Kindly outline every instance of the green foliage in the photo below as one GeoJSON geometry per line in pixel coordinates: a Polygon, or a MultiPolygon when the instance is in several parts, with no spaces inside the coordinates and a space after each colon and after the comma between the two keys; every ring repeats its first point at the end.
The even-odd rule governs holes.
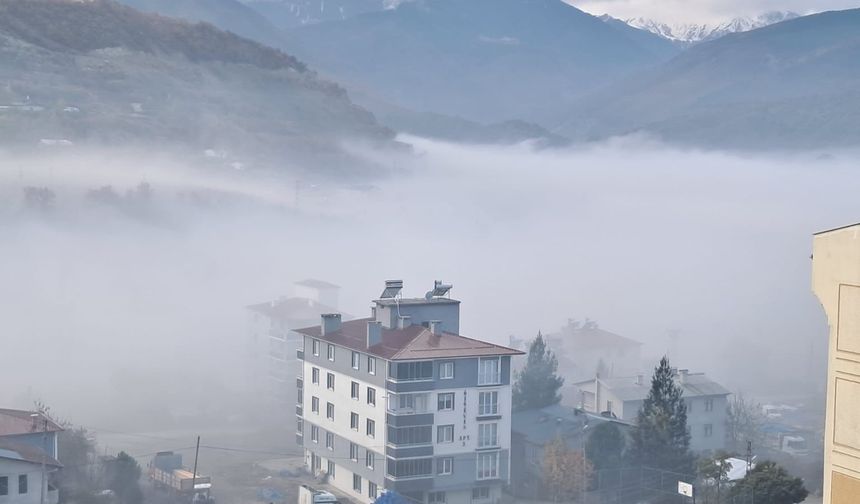
{"type": "Polygon", "coordinates": [[[730,493],[731,498],[738,502],[746,502],[754,496],[754,503],[759,504],[795,504],[804,501],[809,494],[801,479],[790,475],[784,468],[771,461],[766,461],[759,464],[747,474],[747,476],[735,484],[730,493]]]}
{"type": "Polygon", "coordinates": [[[105,472],[108,488],[114,491],[118,498],[119,504],[141,504],[143,500],[143,495],[141,490],[139,481],[142,473],[140,466],[135,459],[123,451],[114,458],[105,463],[105,472]]]}
{"type": "Polygon", "coordinates": [[[624,435],[616,424],[612,422],[604,422],[595,427],[586,441],[585,450],[586,455],[596,470],[616,468],[622,466],[623,455],[626,443],[624,435]]]}
{"type": "Polygon", "coordinates": [[[557,359],[553,352],[547,349],[542,334],[538,333],[537,337],[532,342],[530,346],[526,366],[517,374],[513,389],[513,408],[517,411],[546,407],[560,402],[561,398],[559,390],[565,380],[556,374],[558,365],[557,359]]]}
{"type": "Polygon", "coordinates": [[[59,432],[57,441],[58,447],[59,461],[64,465],[63,470],[57,473],[57,482],[62,500],[87,502],[92,499],[98,488],[91,470],[96,454],[95,441],[86,429],[79,427],[75,428],[70,425],[64,425],[65,430],[59,432]]]}
{"type": "Polygon", "coordinates": [[[684,474],[693,474],[693,457],[689,450],[690,436],[686,429],[687,417],[686,404],[682,398],[682,388],[675,383],[675,372],[670,366],[667,358],[663,357],[655,370],[651,384],[651,389],[637,416],[637,423],[631,431],[631,441],[630,457],[631,463],[684,474]]]}

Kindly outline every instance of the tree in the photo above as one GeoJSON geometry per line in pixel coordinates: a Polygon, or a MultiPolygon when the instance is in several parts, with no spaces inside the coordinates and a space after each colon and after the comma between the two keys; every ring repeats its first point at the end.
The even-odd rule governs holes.
{"type": "Polygon", "coordinates": [[[570,449],[563,438],[558,437],[544,447],[543,464],[543,481],[550,498],[556,502],[572,500],[586,488],[593,474],[593,467],[582,452],[570,449]]]}
{"type": "Polygon", "coordinates": [[[766,461],[759,464],[742,479],[735,484],[731,491],[731,498],[739,502],[746,502],[754,496],[755,504],[795,504],[804,501],[809,494],[801,479],[790,475],[784,468],[771,461],[766,461]]]}
{"type": "Polygon", "coordinates": [[[95,494],[97,486],[91,470],[96,454],[95,440],[87,430],[81,427],[75,427],[67,423],[62,423],[64,430],[59,432],[57,440],[58,446],[59,461],[64,465],[63,470],[58,472],[57,481],[62,500],[86,502],[91,500],[95,494]]]}
{"type": "Polygon", "coordinates": [[[105,463],[105,472],[108,488],[114,491],[120,504],[142,504],[143,497],[139,481],[142,472],[140,467],[136,460],[125,452],[121,451],[116,457],[111,459],[105,463]]]}
{"type": "Polygon", "coordinates": [[[586,441],[585,452],[588,459],[596,470],[611,469],[621,467],[625,443],[624,435],[619,428],[614,422],[604,422],[595,427],[586,441]]]}
{"type": "Polygon", "coordinates": [[[737,452],[745,452],[747,448],[747,442],[751,442],[753,446],[761,446],[763,439],[763,434],[761,429],[764,419],[761,405],[746,399],[741,391],[732,396],[727,411],[727,434],[731,449],[737,452]]]}
{"type": "Polygon", "coordinates": [[[548,349],[540,332],[530,345],[526,366],[517,373],[516,380],[513,387],[513,408],[517,411],[546,407],[560,402],[561,398],[559,392],[564,380],[556,374],[558,365],[557,359],[553,352],[548,349]]]}
{"type": "Polygon", "coordinates": [[[630,458],[632,463],[672,472],[684,474],[693,474],[693,457],[689,450],[690,436],[687,430],[687,417],[686,404],[682,398],[683,389],[675,383],[675,371],[670,367],[668,359],[664,356],[655,370],[652,378],[650,391],[637,415],[637,421],[631,432],[630,458]]]}
{"type": "Polygon", "coordinates": [[[700,479],[704,480],[707,494],[711,494],[712,498],[706,498],[705,502],[713,502],[720,504],[723,494],[722,489],[728,481],[728,474],[731,466],[727,459],[731,456],[727,453],[721,450],[715,453],[712,457],[706,457],[699,460],[698,467],[698,474],[700,479]]]}

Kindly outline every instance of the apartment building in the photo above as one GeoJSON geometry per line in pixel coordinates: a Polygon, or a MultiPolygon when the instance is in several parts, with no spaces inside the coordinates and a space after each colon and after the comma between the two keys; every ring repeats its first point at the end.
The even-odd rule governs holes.
{"type": "Polygon", "coordinates": [[[822,305],[830,325],[829,338],[824,462],[824,488],[823,503],[828,504],[852,504],[857,502],[860,495],[860,224],[817,233],[813,241],[812,282],[814,291],[822,305]]]}
{"type": "MultiPolygon", "coordinates": [[[[707,377],[704,373],[691,373],[686,369],[675,370],[675,382],[683,391],[683,397],[687,405],[687,424],[690,435],[690,449],[696,452],[710,452],[725,449],[727,438],[726,430],[728,397],[730,393],[726,388],[707,377]]],[[[579,393],[573,395],[573,405],[570,395],[565,395],[563,400],[571,406],[576,406],[594,414],[602,414],[632,423],[636,422],[638,413],[650,390],[651,383],[643,374],[631,377],[597,378],[573,384],[579,393]]]]}
{"type": "Polygon", "coordinates": [[[459,335],[459,301],[449,298],[450,287],[437,282],[434,289],[421,298],[403,298],[400,294],[402,282],[390,281],[366,318],[344,322],[339,314],[323,314],[320,325],[296,331],[303,335],[302,374],[298,379],[297,440],[304,448],[307,467],[316,474],[326,474],[329,482],[359,502],[371,502],[384,492],[391,489],[415,502],[462,504],[497,503],[510,474],[511,390],[511,357],[522,352],[459,335]]]}

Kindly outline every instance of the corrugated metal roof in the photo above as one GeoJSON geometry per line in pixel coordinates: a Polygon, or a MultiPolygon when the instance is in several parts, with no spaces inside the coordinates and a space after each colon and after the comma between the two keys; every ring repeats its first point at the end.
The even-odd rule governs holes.
{"type": "Polygon", "coordinates": [[[0,438],[0,458],[5,459],[38,464],[42,464],[43,462],[47,465],[55,467],[62,467],[61,463],[39,448],[28,444],[11,442],[0,438]]]}
{"type": "Polygon", "coordinates": [[[571,448],[581,447],[584,436],[597,425],[608,422],[613,422],[621,426],[626,427],[630,425],[617,419],[612,419],[560,405],[554,405],[549,407],[516,412],[512,413],[512,433],[517,434],[525,438],[528,443],[543,445],[559,437],[566,439],[571,448]]]}

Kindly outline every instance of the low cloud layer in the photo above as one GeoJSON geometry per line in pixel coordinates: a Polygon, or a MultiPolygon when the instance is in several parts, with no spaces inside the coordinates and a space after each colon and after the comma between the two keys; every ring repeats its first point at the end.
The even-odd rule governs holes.
{"type": "Polygon", "coordinates": [[[535,151],[528,147],[468,147],[408,138],[416,147],[415,157],[390,158],[387,154],[361,153],[387,166],[398,166],[402,175],[360,186],[189,169],[185,160],[129,154],[21,157],[5,154],[0,162],[2,252],[0,303],[4,308],[3,388],[0,401],[21,403],[38,397],[76,418],[96,417],[96,407],[106,396],[143,407],[164,400],[160,391],[179,381],[189,390],[234,391],[241,382],[247,305],[289,293],[291,281],[312,277],[341,284],[343,311],[363,316],[386,278],[404,278],[406,295],[422,296],[436,278],[455,284],[453,295],[462,301],[462,333],[503,343],[512,335],[526,337],[555,330],[569,319],[590,317],[607,329],[645,342],[648,357],[668,353],[681,366],[708,373],[732,387],[774,394],[821,377],[827,335],[823,315],[809,288],[811,233],[856,221],[857,155],[758,157],[672,150],[643,141],[623,140],[581,150],[535,151]],[[51,210],[26,209],[22,197],[24,186],[48,186],[57,193],[51,210]],[[152,198],[141,204],[131,193],[143,179],[151,186],[152,198]],[[111,184],[119,198],[98,199],[90,190],[111,184]],[[796,370],[793,383],[786,383],[785,369],[796,370]],[[681,334],[675,343],[667,336],[671,330],[681,334]]]}

